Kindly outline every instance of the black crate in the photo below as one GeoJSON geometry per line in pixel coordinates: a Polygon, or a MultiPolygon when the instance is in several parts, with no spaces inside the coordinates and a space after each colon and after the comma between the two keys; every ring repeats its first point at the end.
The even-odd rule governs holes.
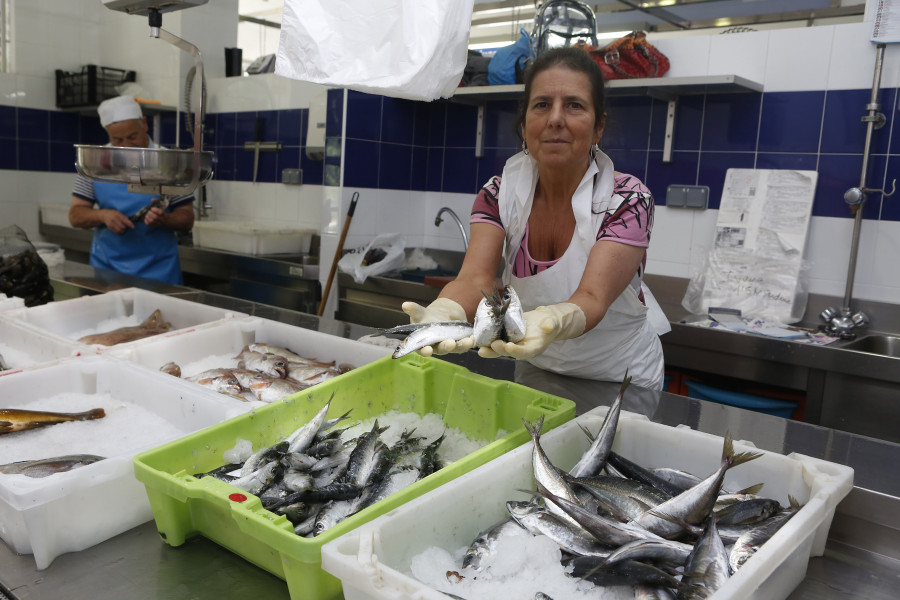
{"type": "Polygon", "coordinates": [[[126,82],[134,82],[136,78],[135,71],[130,71],[93,65],[84,65],[79,72],[68,72],[56,69],[56,105],[60,108],[87,107],[95,106],[106,99],[117,96],[116,86],[126,82]]]}

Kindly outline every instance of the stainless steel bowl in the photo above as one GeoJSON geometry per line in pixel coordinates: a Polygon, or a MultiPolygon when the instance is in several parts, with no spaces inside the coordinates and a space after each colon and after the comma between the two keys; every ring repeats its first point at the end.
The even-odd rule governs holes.
{"type": "Polygon", "coordinates": [[[157,148],[139,148],[85,145],[76,145],[76,169],[84,176],[97,180],[147,186],[167,186],[184,187],[186,192],[191,191],[198,185],[206,182],[212,175],[213,152],[188,150],[157,148]]]}

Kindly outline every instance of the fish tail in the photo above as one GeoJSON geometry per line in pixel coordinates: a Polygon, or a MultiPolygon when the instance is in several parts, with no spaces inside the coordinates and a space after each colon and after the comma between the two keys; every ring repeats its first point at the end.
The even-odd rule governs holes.
{"type": "Polygon", "coordinates": [[[788,495],[789,502],[792,509],[797,509],[801,508],[801,505],[799,501],[794,496],[790,495],[788,495]]]}
{"type": "Polygon", "coordinates": [[[755,495],[759,493],[762,489],[764,487],[764,483],[757,483],[759,484],[752,485],[736,492],[738,494],[751,495],[755,495]]]}
{"type": "Polygon", "coordinates": [[[522,419],[524,425],[526,429],[534,440],[536,440],[540,437],[544,420],[544,415],[541,415],[535,422],[533,425],[523,418],[522,419]]]}
{"type": "Polygon", "coordinates": [[[88,420],[97,419],[105,417],[105,413],[104,409],[100,408],[95,408],[81,413],[77,413],[79,420],[88,420]]]}
{"type": "Polygon", "coordinates": [[[763,455],[759,452],[743,452],[735,455],[731,458],[729,468],[740,465],[760,457],[763,455]]]}
{"type": "Polygon", "coordinates": [[[160,309],[156,309],[141,323],[141,327],[155,327],[161,320],[161,313],[160,309]]]}

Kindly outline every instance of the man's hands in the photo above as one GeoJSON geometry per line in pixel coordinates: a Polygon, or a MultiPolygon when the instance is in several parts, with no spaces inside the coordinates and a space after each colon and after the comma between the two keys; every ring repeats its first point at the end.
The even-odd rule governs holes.
{"type": "Polygon", "coordinates": [[[111,231],[117,234],[122,234],[129,230],[134,228],[135,224],[124,214],[114,209],[101,209],[100,211],[103,224],[111,231]]]}
{"type": "Polygon", "coordinates": [[[533,358],[543,353],[552,342],[577,337],[584,333],[586,322],[584,313],[580,307],[572,303],[561,303],[537,308],[525,313],[526,327],[525,337],[517,343],[505,342],[501,340],[494,341],[490,347],[484,346],[478,349],[479,355],[485,358],[495,358],[499,356],[508,356],[518,359],[533,358]]]}

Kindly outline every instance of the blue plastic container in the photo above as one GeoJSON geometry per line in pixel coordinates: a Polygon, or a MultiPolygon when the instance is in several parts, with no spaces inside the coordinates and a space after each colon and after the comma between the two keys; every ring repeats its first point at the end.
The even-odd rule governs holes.
{"type": "Polygon", "coordinates": [[[693,381],[687,380],[686,384],[688,389],[688,397],[724,404],[785,418],[791,418],[798,405],[796,402],[775,399],[724,390],[693,381]]]}

